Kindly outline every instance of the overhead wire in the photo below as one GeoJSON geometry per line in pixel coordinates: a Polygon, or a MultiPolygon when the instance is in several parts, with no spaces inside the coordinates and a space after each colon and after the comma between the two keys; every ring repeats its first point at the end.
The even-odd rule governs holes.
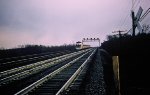
{"type": "MultiPolygon", "coordinates": [[[[137,7],[138,5],[141,6],[139,5],[141,0],[132,0],[132,9],[130,10],[134,11],[137,7]]],[[[130,33],[131,31],[132,33],[132,27],[131,30],[130,28],[126,34],[130,33]]]]}
{"type": "Polygon", "coordinates": [[[148,8],[144,14],[142,16],[139,21],[142,21],[150,12],[150,8],[148,8]]]}
{"type": "Polygon", "coordinates": [[[141,0],[138,0],[137,3],[134,4],[134,9],[135,9],[139,6],[137,5],[141,6],[140,5],[141,0]]]}
{"type": "MultiPolygon", "coordinates": [[[[136,9],[138,6],[138,5],[141,6],[141,2],[142,3],[146,2],[145,3],[147,2],[144,0],[140,0],[136,1],[138,0],[133,0],[132,4],[133,2],[132,6],[132,10],[136,9]]],[[[139,20],[141,23],[142,19],[143,21],[144,19],[150,12],[150,6],[143,14],[140,18],[139,20]]],[[[132,32],[132,28],[130,28],[126,34],[130,34],[128,33],[132,32]]],[[[147,1],[150,2],[150,0],[147,1]]]]}
{"type": "MultiPolygon", "coordinates": [[[[122,22],[118,25],[121,28],[125,23],[130,14],[127,14],[124,19],[122,20],[122,22]]],[[[129,8],[129,5],[128,6],[127,5],[125,9],[129,8]]],[[[123,17],[121,17],[122,19],[123,17]]],[[[134,1],[134,0],[133,0],[134,1]]],[[[136,0],[135,1],[136,1],[136,0]]]]}
{"type": "MultiPolygon", "coordinates": [[[[142,1],[146,1],[144,0],[132,0],[132,5],[131,10],[134,11],[139,5],[140,7],[142,2],[143,3],[142,1]]],[[[148,8],[146,12],[142,15],[139,21],[142,21],[150,12],[150,8],[148,8]]],[[[121,24],[119,24],[121,28],[123,25],[124,25],[129,15],[128,13],[125,17],[125,18],[121,24]]],[[[132,32],[132,27],[131,30],[130,28],[126,34],[127,34],[131,32],[132,32]]],[[[150,0],[148,0],[149,1],[150,3],[150,0]]]]}
{"type": "MultiPolygon", "coordinates": [[[[134,7],[137,1],[138,0],[132,0],[132,6],[131,10],[134,11],[134,7]]],[[[140,1],[141,0],[139,0],[139,1],[140,1]]]]}

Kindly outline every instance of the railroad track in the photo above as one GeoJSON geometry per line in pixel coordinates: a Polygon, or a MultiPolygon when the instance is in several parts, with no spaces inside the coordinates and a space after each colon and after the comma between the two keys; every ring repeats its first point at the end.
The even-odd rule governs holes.
{"type": "Polygon", "coordinates": [[[84,50],[67,54],[53,58],[46,60],[42,61],[27,65],[12,69],[1,72],[0,73],[0,90],[3,91],[7,90],[8,89],[10,90],[11,94],[8,92],[7,91],[5,95],[11,95],[27,86],[32,83],[36,81],[50,73],[59,68],[65,65],[69,62],[73,60],[78,59],[82,56],[86,54],[84,53],[90,52],[93,50],[91,49],[88,49],[84,50]],[[14,89],[15,86],[15,91],[14,89]]]}
{"type": "Polygon", "coordinates": [[[29,64],[40,61],[44,60],[58,56],[65,54],[70,53],[70,51],[66,51],[62,52],[63,51],[59,51],[57,52],[53,53],[55,52],[50,52],[38,54],[29,55],[17,57],[6,58],[0,59],[0,69],[1,67],[0,71],[2,71],[14,68],[15,67],[17,67],[29,64]]]}
{"type": "Polygon", "coordinates": [[[60,67],[47,75],[35,82],[18,92],[14,95],[26,95],[24,94],[31,95],[42,95],[40,94],[49,95],[59,95],[64,93],[65,92],[66,94],[66,89],[67,91],[70,86],[77,85],[79,86],[80,82],[81,83],[83,76],[84,75],[85,75],[88,64],[92,57],[96,51],[95,49],[89,49],[78,57],[66,64],[60,67]]]}
{"type": "Polygon", "coordinates": [[[31,64],[27,65],[12,69],[1,72],[0,73],[0,85],[2,84],[6,84],[12,81],[21,79],[30,75],[40,72],[40,71],[48,68],[53,66],[54,65],[55,65],[61,62],[73,57],[83,53],[87,51],[85,50],[77,52],[76,52],[69,54],[64,55],[50,59],[34,63],[35,64],[31,64]]]}
{"type": "Polygon", "coordinates": [[[8,62],[14,60],[14,61],[17,60],[31,58],[32,57],[33,58],[34,57],[47,55],[51,54],[60,53],[70,53],[71,51],[66,50],[64,51],[52,52],[48,52],[36,54],[26,55],[13,57],[8,58],[4,58],[0,59],[0,63],[8,62]]]}

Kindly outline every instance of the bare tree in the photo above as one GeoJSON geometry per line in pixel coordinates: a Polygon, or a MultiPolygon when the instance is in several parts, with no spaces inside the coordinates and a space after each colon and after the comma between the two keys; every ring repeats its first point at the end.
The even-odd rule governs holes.
{"type": "Polygon", "coordinates": [[[115,39],[118,38],[118,35],[107,35],[107,40],[115,39]]]}
{"type": "Polygon", "coordinates": [[[145,24],[142,25],[143,28],[142,33],[150,33],[150,26],[145,24]]]}

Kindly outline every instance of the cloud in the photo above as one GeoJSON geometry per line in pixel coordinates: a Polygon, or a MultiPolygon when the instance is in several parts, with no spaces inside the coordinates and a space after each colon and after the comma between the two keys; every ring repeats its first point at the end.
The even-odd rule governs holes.
{"type": "MultiPolygon", "coordinates": [[[[0,3],[0,13],[1,11],[0,18],[0,45],[4,47],[9,47],[9,48],[22,44],[30,44],[35,43],[33,44],[52,45],[58,45],[66,43],[67,44],[78,41],[85,37],[99,37],[103,41],[108,34],[117,29],[123,21],[122,19],[124,19],[126,15],[126,14],[130,14],[130,10],[131,0],[20,0],[1,0],[0,3]]],[[[123,29],[130,27],[130,23],[128,26],[128,23],[123,29]]],[[[127,23],[131,22],[129,18],[126,23],[127,23]]]]}
{"type": "Polygon", "coordinates": [[[5,48],[16,47],[19,45],[24,45],[30,43],[30,44],[34,44],[37,43],[33,41],[35,41],[33,37],[31,35],[33,34],[28,34],[24,31],[21,32],[17,30],[11,30],[13,29],[9,30],[9,28],[4,27],[2,28],[1,26],[1,30],[0,35],[1,33],[0,37],[1,35],[0,40],[0,47],[4,47],[5,45],[5,48]]]}

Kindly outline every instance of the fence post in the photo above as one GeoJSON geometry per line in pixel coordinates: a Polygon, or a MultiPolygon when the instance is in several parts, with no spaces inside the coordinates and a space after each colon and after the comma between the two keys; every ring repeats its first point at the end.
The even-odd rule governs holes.
{"type": "Polygon", "coordinates": [[[119,56],[114,56],[112,57],[113,61],[113,69],[115,80],[116,87],[118,90],[118,95],[121,95],[120,90],[120,82],[119,69],[119,56]]]}

